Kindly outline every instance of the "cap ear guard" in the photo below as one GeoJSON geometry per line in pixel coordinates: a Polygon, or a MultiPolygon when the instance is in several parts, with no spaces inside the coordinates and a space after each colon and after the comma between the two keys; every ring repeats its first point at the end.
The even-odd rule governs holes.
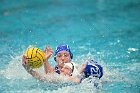
{"type": "Polygon", "coordinates": [[[70,55],[71,59],[73,59],[73,54],[71,52],[70,55]]]}
{"type": "Polygon", "coordinates": [[[73,58],[73,53],[72,55],[71,51],[69,51],[70,57],[72,60],[73,58]]]}

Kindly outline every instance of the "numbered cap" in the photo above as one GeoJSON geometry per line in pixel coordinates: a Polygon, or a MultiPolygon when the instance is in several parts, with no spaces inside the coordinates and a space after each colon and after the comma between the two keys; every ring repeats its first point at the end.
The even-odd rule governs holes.
{"type": "Polygon", "coordinates": [[[88,61],[85,68],[83,72],[86,78],[90,76],[97,77],[100,79],[103,75],[103,70],[102,66],[97,63],[97,62],[93,60],[89,60],[91,61],[88,61]]]}

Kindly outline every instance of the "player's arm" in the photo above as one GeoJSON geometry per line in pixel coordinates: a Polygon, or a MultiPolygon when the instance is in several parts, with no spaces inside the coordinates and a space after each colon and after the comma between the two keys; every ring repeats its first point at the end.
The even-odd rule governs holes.
{"type": "Polygon", "coordinates": [[[43,76],[39,73],[38,72],[33,70],[27,63],[26,61],[26,57],[27,56],[23,55],[22,60],[22,65],[29,74],[30,74],[37,79],[42,80],[44,79],[44,76],[43,76]]]}
{"type": "Polygon", "coordinates": [[[46,47],[44,51],[45,55],[45,59],[44,66],[45,72],[46,74],[52,72],[56,71],[55,70],[54,67],[52,67],[48,61],[48,60],[53,53],[53,52],[52,48],[48,47],[46,47]]]}

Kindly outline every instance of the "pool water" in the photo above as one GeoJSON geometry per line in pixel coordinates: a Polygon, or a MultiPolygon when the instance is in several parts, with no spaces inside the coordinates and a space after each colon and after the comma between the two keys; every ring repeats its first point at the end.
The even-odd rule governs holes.
{"type": "MultiPolygon", "coordinates": [[[[125,93],[140,93],[140,28],[140,0],[11,0],[0,0],[0,49],[1,47],[0,56],[0,93],[65,93],[125,93]],[[54,51],[57,44],[65,43],[69,44],[74,55],[73,61],[79,64],[83,63],[88,59],[93,58],[101,64],[104,68],[104,75],[100,83],[102,87],[98,88],[94,87],[91,83],[83,83],[76,85],[71,84],[67,83],[54,83],[42,82],[37,80],[27,73],[21,64],[21,59],[22,55],[29,46],[35,46],[40,48],[43,50],[47,45],[51,46],[54,51]]],[[[52,65],[56,64],[51,56],[50,61],[52,65]]],[[[43,68],[40,68],[43,74],[43,68]]]]}

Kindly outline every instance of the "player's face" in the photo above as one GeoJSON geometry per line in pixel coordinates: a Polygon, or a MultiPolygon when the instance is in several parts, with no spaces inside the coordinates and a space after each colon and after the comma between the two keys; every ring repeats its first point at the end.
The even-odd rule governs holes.
{"type": "Polygon", "coordinates": [[[68,52],[64,50],[65,51],[59,51],[61,52],[57,53],[56,58],[56,62],[58,62],[58,65],[63,67],[64,65],[64,63],[66,63],[70,62],[71,59],[70,56],[69,52],[68,52]]]}
{"type": "Polygon", "coordinates": [[[71,76],[72,70],[69,66],[65,65],[64,66],[61,70],[61,74],[62,73],[65,75],[71,76]]]}

